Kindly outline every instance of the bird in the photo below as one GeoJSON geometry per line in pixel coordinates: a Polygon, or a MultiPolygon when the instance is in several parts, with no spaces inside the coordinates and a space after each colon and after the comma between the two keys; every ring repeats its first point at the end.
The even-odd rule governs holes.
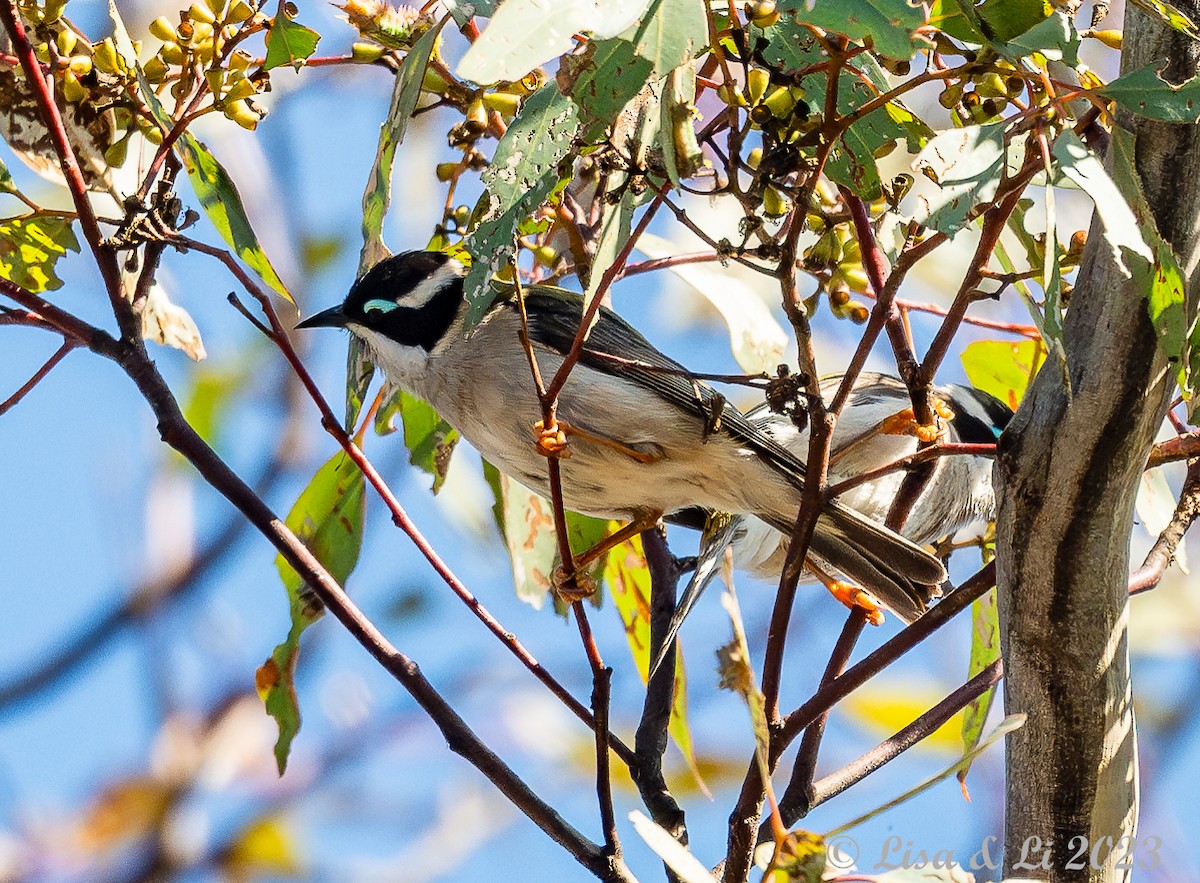
{"type": "MultiPolygon", "coordinates": [[[[831,488],[894,462],[917,451],[919,440],[914,432],[909,389],[897,376],[865,371],[856,378],[832,433],[827,482],[831,488]]],[[[912,504],[901,533],[916,544],[925,545],[983,525],[995,518],[995,500],[992,482],[992,460],[985,455],[940,456],[933,461],[930,475],[912,504]]],[[[676,521],[693,526],[704,526],[705,533],[692,577],[680,598],[661,647],[668,649],[701,594],[719,571],[726,548],[732,549],[733,565],[763,579],[779,580],[790,539],[761,519],[753,516],[718,517],[693,511],[678,514],[676,521]]],[[[932,395],[938,409],[941,441],[959,444],[995,444],[1014,414],[1003,401],[975,387],[953,384],[932,387],[932,395]]],[[[885,521],[907,473],[900,469],[855,484],[837,497],[840,502],[874,521],[885,521]]],[[[807,457],[809,433],[788,414],[772,412],[765,402],[745,413],[754,426],[799,458],[807,457]]],[[[830,399],[842,383],[844,374],[831,374],[819,380],[823,398],[830,399]]],[[[879,599],[905,622],[911,621],[911,611],[893,606],[886,598],[879,599]]],[[[666,654],[661,648],[652,670],[666,654]]]]}
{"type": "MultiPolygon", "coordinates": [[[[297,328],[342,327],[360,339],[390,383],[428,402],[488,461],[530,490],[550,497],[546,456],[559,456],[563,506],[578,513],[629,522],[628,529],[642,530],[669,513],[696,508],[755,516],[776,531],[792,531],[804,485],[804,462],[681,365],[663,354],[614,312],[602,306],[580,356],[557,398],[557,426],[544,427],[542,404],[532,378],[523,329],[544,378],[559,370],[576,337],[585,308],[581,295],[545,285],[503,287],[492,282],[494,298],[474,328],[467,328],[468,300],[487,293],[465,291],[465,265],[442,252],[406,251],[384,258],[356,280],[343,302],[303,320],[297,328]],[[566,449],[545,436],[558,430],[566,449]]],[[[916,544],[834,500],[821,508],[807,559],[820,568],[843,574],[897,608],[917,616],[939,592],[946,573],[940,561],[916,544]]]]}

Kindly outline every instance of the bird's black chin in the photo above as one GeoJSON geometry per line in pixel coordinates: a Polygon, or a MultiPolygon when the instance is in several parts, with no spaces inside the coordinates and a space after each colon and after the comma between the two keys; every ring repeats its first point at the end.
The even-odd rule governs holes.
{"type": "Polygon", "coordinates": [[[321,327],[331,327],[342,328],[347,324],[348,318],[342,311],[342,306],[338,305],[318,313],[300,322],[295,328],[302,329],[321,327]]]}

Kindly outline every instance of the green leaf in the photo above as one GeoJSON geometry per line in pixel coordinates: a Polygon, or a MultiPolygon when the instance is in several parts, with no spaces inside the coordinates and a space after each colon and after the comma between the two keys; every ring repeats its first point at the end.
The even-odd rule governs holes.
{"type": "MultiPolygon", "coordinates": [[[[552,505],[548,500],[529,490],[485,461],[484,475],[494,494],[493,512],[509,553],[517,598],[537,609],[541,609],[552,589],[552,574],[561,565],[552,505]]],[[[574,554],[587,551],[608,533],[607,521],[566,511],[568,541],[574,554]]],[[[602,556],[586,570],[588,577],[598,580],[603,574],[607,556],[602,556]]]]}
{"type": "MultiPolygon", "coordinates": [[[[343,584],[355,567],[361,550],[365,512],[365,485],[362,472],[344,452],[338,452],[319,469],[291,509],[285,522],[335,580],[343,584]]],[[[291,744],[300,726],[300,712],[294,686],[294,675],[301,633],[324,613],[320,601],[281,554],[276,556],[276,566],[288,596],[291,625],[287,638],[275,648],[271,656],[256,672],[256,684],[269,714],[276,720],[279,731],[275,752],[280,775],[285,770],[291,744]]]]}
{"type": "Polygon", "coordinates": [[[1050,13],[1052,7],[1044,0],[986,0],[974,8],[982,28],[990,42],[1006,42],[1026,33],[1039,24],[1045,21],[1050,13]]]}
{"type": "Polygon", "coordinates": [[[218,443],[226,418],[233,404],[255,376],[257,359],[241,359],[237,363],[219,368],[207,365],[197,367],[192,371],[189,387],[182,399],[181,409],[187,422],[207,444],[214,447],[218,443]]]}
{"type": "Polygon", "coordinates": [[[433,476],[432,492],[437,494],[444,483],[451,455],[459,439],[459,433],[443,420],[430,404],[405,392],[399,391],[399,412],[403,423],[405,444],[410,453],[410,464],[433,476]]]}
{"type": "Polygon", "coordinates": [[[658,79],[664,77],[680,65],[696,56],[708,43],[708,26],[703,0],[651,0],[642,19],[620,36],[633,44],[637,55],[652,64],[649,78],[658,79]]]}
{"type": "Polygon", "coordinates": [[[965,347],[960,357],[965,371],[973,386],[992,395],[1004,402],[1015,411],[1019,405],[1030,383],[1045,360],[1045,349],[1040,341],[1026,340],[1021,342],[1001,341],[975,341],[965,347]]]}
{"type": "MultiPolygon", "coordinates": [[[[402,143],[410,119],[419,99],[424,74],[437,42],[439,34],[447,19],[443,18],[438,24],[425,32],[406,55],[396,76],[387,117],[381,125],[376,155],[363,196],[362,246],[358,270],[359,276],[390,253],[383,241],[382,233],[384,221],[390,205],[394,157],[397,146],[402,143]]],[[[360,339],[351,334],[347,355],[347,378],[345,427],[350,431],[356,422],[375,371],[375,367],[360,339]]]]}
{"type": "Polygon", "coordinates": [[[1134,5],[1155,17],[1172,28],[1179,31],[1194,40],[1200,40],[1200,30],[1191,18],[1174,5],[1163,0],[1130,0],[1134,5]]]}
{"type": "Polygon", "coordinates": [[[925,9],[921,5],[913,6],[903,0],[785,0],[777,5],[781,12],[792,13],[797,21],[841,34],[857,42],[870,40],[876,52],[887,57],[908,60],[914,52],[915,31],[926,23],[925,9]]]}
{"type": "MultiPolygon", "coordinates": [[[[972,623],[972,639],[967,679],[973,678],[1001,657],[999,617],[996,590],[992,590],[972,603],[971,613],[972,623]]],[[[963,712],[961,732],[964,750],[968,753],[978,745],[996,694],[997,687],[993,686],[966,706],[963,712]]],[[[969,763],[958,770],[957,777],[965,792],[965,782],[969,769],[969,763]]],[[[990,547],[990,556],[985,553],[987,560],[994,558],[994,542],[990,547]]]]}
{"type": "Polygon", "coordinates": [[[178,147],[193,188],[210,221],[224,240],[244,262],[248,265],[273,289],[292,304],[293,299],[274,269],[255,235],[235,184],[207,147],[185,129],[178,141],[178,147]]]}
{"type": "Polygon", "coordinates": [[[569,153],[579,125],[578,109],[551,82],[529,97],[497,145],[492,162],[482,176],[486,190],[480,201],[479,220],[463,242],[473,261],[464,284],[470,304],[467,324],[472,327],[482,316],[496,295],[488,283],[497,268],[508,262],[514,252],[514,237],[521,223],[550,197],[560,183],[559,165],[569,153]]]}
{"type": "Polygon", "coordinates": [[[443,4],[453,17],[458,27],[463,27],[472,17],[477,16],[490,18],[495,14],[496,0],[443,0],[443,4]]]}
{"type": "MultiPolygon", "coordinates": [[[[1045,238],[1037,237],[1028,231],[1025,218],[1032,204],[1029,200],[1021,200],[1008,220],[1008,227],[1024,248],[1029,268],[1038,273],[1035,277],[1047,293],[1040,304],[1024,278],[1016,278],[1014,287],[1025,304],[1047,350],[1053,357],[1065,386],[1070,387],[1064,339],[1063,317],[1059,306],[1058,295],[1061,288],[1061,279],[1057,277],[1058,261],[1061,257],[1061,249],[1055,239],[1054,250],[1056,261],[1051,268],[1057,272],[1048,286],[1041,277],[1048,263],[1045,238]]],[[[1014,274],[1018,269],[1001,240],[996,246],[995,255],[1005,273],[1014,274]]]]}
{"type": "Polygon", "coordinates": [[[633,211],[637,195],[632,192],[632,188],[627,188],[621,199],[615,203],[607,203],[603,206],[597,238],[595,254],[590,269],[584,294],[585,302],[589,303],[598,291],[605,273],[610,270],[620,251],[629,238],[633,211]]]}
{"type": "Polygon", "coordinates": [[[1133,137],[1122,129],[1114,132],[1111,149],[1114,178],[1118,190],[1126,195],[1144,237],[1153,250],[1153,260],[1147,261],[1132,255],[1129,262],[1135,282],[1146,296],[1148,309],[1159,345],[1168,359],[1188,408],[1189,418],[1195,414],[1200,403],[1200,328],[1195,304],[1188,308],[1184,278],[1173,250],[1158,231],[1152,210],[1143,192],[1135,163],[1133,137]]]}
{"type": "Polygon", "coordinates": [[[1140,116],[1168,122],[1193,123],[1200,122],[1200,75],[1177,85],[1169,84],[1161,78],[1155,67],[1162,67],[1162,62],[1155,63],[1120,77],[1099,90],[1100,94],[1115,101],[1124,108],[1140,116]]]}
{"type": "Polygon", "coordinates": [[[19,192],[6,165],[0,160],[0,193],[6,193],[15,195],[19,192]]]}
{"type": "MultiPolygon", "coordinates": [[[[610,550],[603,576],[623,626],[634,663],[643,683],[647,683],[650,663],[650,612],[652,582],[639,536],[610,550]]],[[[681,649],[677,646],[672,705],[668,731],[683,755],[686,763],[701,790],[707,792],[697,763],[687,715],[686,674],[681,649]]],[[[604,535],[620,528],[619,521],[605,525],[604,535]]]]}
{"type": "Polygon", "coordinates": [[[929,22],[951,37],[968,43],[979,44],[986,42],[986,38],[982,30],[983,26],[977,10],[969,0],[933,0],[929,22]]]}
{"type": "Polygon", "coordinates": [[[1006,44],[995,43],[995,47],[1014,60],[1031,55],[1040,55],[1050,60],[1063,62],[1072,67],[1079,65],[1078,53],[1080,38],[1071,17],[1062,11],[1056,11],[1028,30],[1015,37],[1006,44]]]}
{"type": "Polygon", "coordinates": [[[1059,170],[1082,189],[1093,201],[1104,227],[1104,238],[1112,250],[1115,261],[1128,275],[1126,252],[1140,256],[1146,261],[1153,260],[1153,252],[1144,237],[1137,218],[1121,192],[1105,170],[1102,162],[1071,129],[1065,129],[1054,141],[1052,156],[1059,170]]]}
{"type": "Polygon", "coordinates": [[[279,0],[276,13],[271,22],[266,42],[267,51],[263,70],[268,71],[286,64],[292,65],[297,72],[304,63],[315,51],[321,36],[316,31],[292,21],[294,13],[289,7],[295,8],[289,0],[279,0]]]}
{"type": "Polygon", "coordinates": [[[557,78],[559,88],[575,102],[585,123],[583,139],[593,142],[603,138],[607,128],[631,99],[639,93],[651,76],[654,66],[652,62],[640,56],[633,44],[623,39],[616,38],[607,40],[590,42],[581,54],[561,58],[557,78]]]}
{"type": "Polygon", "coordinates": [[[940,186],[939,192],[920,201],[913,217],[917,223],[951,235],[966,226],[972,210],[976,205],[991,202],[1006,167],[1007,155],[1013,145],[1005,146],[1006,120],[993,123],[952,129],[937,133],[917,158],[913,168],[923,172],[940,186]]]}
{"type": "Polygon", "coordinates": [[[72,219],[48,215],[0,220],[0,276],[34,293],[59,289],[64,282],[55,274],[56,262],[69,251],[79,252],[80,247],[72,228],[72,219]]]}

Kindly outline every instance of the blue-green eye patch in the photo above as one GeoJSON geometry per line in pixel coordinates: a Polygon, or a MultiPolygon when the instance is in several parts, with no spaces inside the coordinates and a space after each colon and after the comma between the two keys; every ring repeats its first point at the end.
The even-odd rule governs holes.
{"type": "Polygon", "coordinates": [[[398,308],[396,301],[388,299],[372,299],[365,302],[362,308],[364,315],[373,311],[377,311],[387,313],[398,308]]]}

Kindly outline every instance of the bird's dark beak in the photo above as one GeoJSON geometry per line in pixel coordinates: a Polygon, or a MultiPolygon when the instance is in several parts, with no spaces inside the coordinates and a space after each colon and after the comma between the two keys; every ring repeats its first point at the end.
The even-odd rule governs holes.
{"type": "Polygon", "coordinates": [[[347,318],[342,310],[342,306],[338,305],[313,315],[299,323],[295,328],[302,329],[321,327],[331,327],[340,328],[346,326],[347,318]]]}

